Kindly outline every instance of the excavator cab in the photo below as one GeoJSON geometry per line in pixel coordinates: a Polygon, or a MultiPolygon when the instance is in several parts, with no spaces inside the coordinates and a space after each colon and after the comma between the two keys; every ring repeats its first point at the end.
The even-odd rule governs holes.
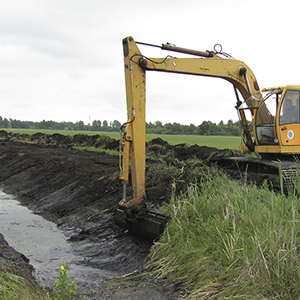
{"type": "Polygon", "coordinates": [[[300,127],[299,106],[299,102],[300,90],[295,90],[289,89],[283,94],[281,104],[279,108],[279,117],[278,124],[279,138],[281,145],[286,146],[295,146],[300,145],[300,127]]]}
{"type": "MultiPolygon", "coordinates": [[[[300,105],[299,107],[300,90],[300,86],[282,86],[284,87],[266,88],[261,90],[261,98],[256,98],[252,96],[245,100],[238,108],[238,110],[246,115],[247,110],[251,111],[251,116],[253,125],[254,141],[255,146],[253,151],[263,154],[300,154],[300,105]]],[[[242,145],[240,149],[245,149],[242,145]]]]}
{"type": "Polygon", "coordinates": [[[256,108],[254,116],[255,123],[254,128],[255,141],[257,146],[270,145],[267,152],[272,153],[281,153],[282,151],[292,153],[298,154],[299,150],[294,149],[284,146],[294,146],[298,147],[300,144],[300,126],[299,103],[300,92],[299,87],[293,86],[287,86],[285,87],[280,87],[269,89],[263,89],[262,92],[267,92],[266,96],[263,98],[263,102],[256,108]]]}

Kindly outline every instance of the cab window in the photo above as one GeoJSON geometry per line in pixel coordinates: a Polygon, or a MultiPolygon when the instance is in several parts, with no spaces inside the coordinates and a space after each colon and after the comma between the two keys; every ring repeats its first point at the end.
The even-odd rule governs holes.
{"type": "Polygon", "coordinates": [[[279,90],[275,91],[267,94],[264,98],[265,99],[258,109],[256,115],[256,132],[259,145],[260,144],[277,144],[278,142],[275,132],[274,123],[277,109],[280,99],[281,95],[279,90]]]}
{"type": "Polygon", "coordinates": [[[288,90],[285,94],[282,103],[280,111],[279,125],[282,125],[294,123],[299,123],[299,91],[288,90]]]}

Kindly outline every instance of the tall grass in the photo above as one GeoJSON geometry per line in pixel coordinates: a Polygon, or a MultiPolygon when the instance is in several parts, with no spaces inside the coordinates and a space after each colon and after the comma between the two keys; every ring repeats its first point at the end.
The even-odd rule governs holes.
{"type": "Polygon", "coordinates": [[[48,292],[40,287],[35,283],[27,281],[22,277],[12,274],[0,272],[0,300],[12,300],[16,299],[29,300],[50,300],[51,298],[48,292]]]}
{"type": "Polygon", "coordinates": [[[165,278],[174,283],[179,283],[190,292],[188,299],[300,299],[300,259],[299,255],[300,219],[299,215],[300,203],[293,193],[286,197],[270,191],[265,187],[260,188],[241,182],[231,180],[223,174],[212,179],[203,181],[196,185],[191,185],[186,193],[178,197],[173,196],[170,204],[164,210],[171,218],[163,235],[160,239],[152,248],[146,264],[157,278],[165,278]]]}

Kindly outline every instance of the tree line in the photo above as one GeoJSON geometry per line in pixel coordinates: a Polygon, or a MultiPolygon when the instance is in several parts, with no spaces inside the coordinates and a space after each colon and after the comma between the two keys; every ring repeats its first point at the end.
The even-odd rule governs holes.
{"type": "MultiPolygon", "coordinates": [[[[240,121],[234,122],[230,119],[226,124],[222,121],[217,124],[210,121],[204,121],[199,125],[197,126],[193,124],[188,125],[184,125],[177,123],[168,123],[164,124],[160,121],[146,123],[146,133],[163,134],[169,134],[206,135],[238,136],[242,133],[240,121]]],[[[72,122],[40,121],[41,122],[25,121],[19,121],[21,120],[2,118],[0,115],[0,128],[12,128],[35,129],[63,130],[86,131],[94,131],[115,132],[119,131],[122,124],[116,120],[109,122],[106,120],[102,121],[98,120],[94,120],[91,124],[86,124],[82,121],[72,122]]]]}

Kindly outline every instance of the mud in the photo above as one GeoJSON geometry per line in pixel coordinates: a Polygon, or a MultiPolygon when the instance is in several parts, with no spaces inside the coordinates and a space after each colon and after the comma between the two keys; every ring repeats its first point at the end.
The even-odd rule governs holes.
{"type": "MultiPolygon", "coordinates": [[[[88,266],[117,274],[121,281],[105,281],[98,290],[88,291],[83,289],[82,294],[92,299],[180,299],[181,292],[177,289],[152,281],[146,276],[142,276],[130,281],[123,279],[124,274],[139,274],[143,269],[143,262],[152,245],[150,241],[135,237],[115,225],[113,219],[113,211],[122,196],[122,187],[118,178],[119,172],[119,158],[102,152],[93,152],[73,149],[74,146],[93,146],[97,148],[117,150],[119,145],[118,141],[98,136],[77,135],[73,137],[58,134],[50,135],[39,133],[29,136],[0,131],[0,185],[4,192],[15,195],[20,202],[34,212],[55,223],[70,235],[69,239],[75,246],[78,255],[83,256],[82,266],[88,266]]],[[[150,206],[159,206],[170,198],[171,192],[171,185],[175,178],[188,179],[189,169],[196,170],[200,164],[192,161],[193,157],[206,161],[211,157],[232,155],[232,151],[196,146],[188,147],[184,145],[171,146],[160,139],[155,139],[147,144],[147,181],[146,190],[150,206]],[[160,169],[159,178],[153,170],[160,169]],[[164,170],[160,167],[163,159],[163,166],[167,166],[164,170]],[[190,160],[190,163],[182,163],[182,160],[190,160]]],[[[32,279],[32,268],[24,255],[18,253],[10,257],[15,257],[15,263],[24,276],[32,279]]],[[[9,262],[7,253],[13,251],[1,236],[0,241],[0,270],[5,270],[4,265],[9,262]]],[[[181,190],[180,184],[176,189],[181,190]]]]}

